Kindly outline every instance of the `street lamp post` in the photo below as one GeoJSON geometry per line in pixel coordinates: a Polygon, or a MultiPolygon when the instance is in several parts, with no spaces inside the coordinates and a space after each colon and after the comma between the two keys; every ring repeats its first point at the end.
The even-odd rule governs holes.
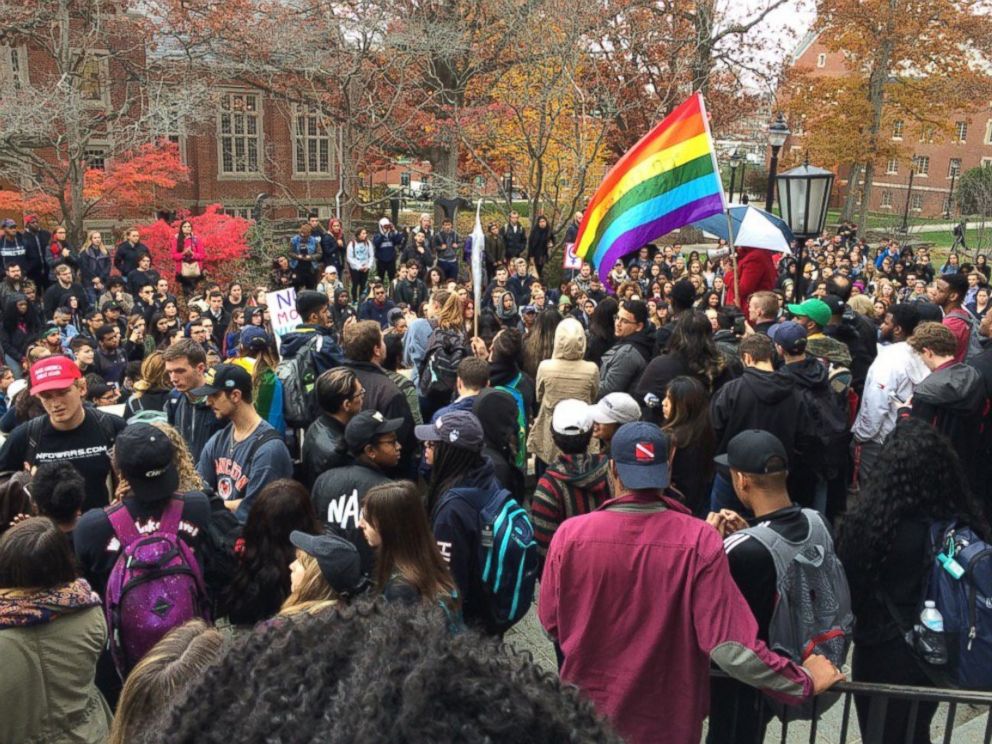
{"type": "Polygon", "coordinates": [[[767,131],[769,143],[771,147],[771,154],[768,183],[767,187],[765,211],[771,213],[773,205],[779,151],[791,133],[785,121],[784,115],[780,112],[769,126],[767,131]]]}
{"type": "Polygon", "coordinates": [[[947,200],[947,208],[945,214],[945,219],[949,219],[951,215],[953,203],[955,182],[957,173],[957,169],[952,169],[951,174],[951,179],[950,188],[947,200]]]}
{"type": "Polygon", "coordinates": [[[803,165],[777,176],[779,205],[782,218],[792,231],[797,243],[797,273],[793,288],[795,301],[799,302],[799,286],[803,268],[803,253],[806,240],[821,234],[825,223],[834,177],[833,172],[814,166],[810,166],[807,159],[803,165]]]}
{"type": "Polygon", "coordinates": [[[917,158],[914,154],[912,158],[908,184],[907,193],[902,222],[900,231],[903,235],[908,234],[908,217],[915,173],[917,165],[917,158]]]}
{"type": "Polygon", "coordinates": [[[734,189],[736,173],[737,169],[743,160],[740,150],[735,148],[735,149],[729,160],[731,167],[731,174],[729,201],[733,202],[734,189]]]}

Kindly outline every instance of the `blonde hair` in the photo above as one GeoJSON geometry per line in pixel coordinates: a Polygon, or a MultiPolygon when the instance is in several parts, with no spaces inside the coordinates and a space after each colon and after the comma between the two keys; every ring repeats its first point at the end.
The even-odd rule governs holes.
{"type": "Polygon", "coordinates": [[[848,304],[855,312],[867,317],[874,317],[874,301],[868,296],[864,294],[860,294],[851,297],[848,304]]]}
{"type": "Polygon", "coordinates": [[[463,329],[464,325],[464,319],[462,302],[458,296],[457,292],[453,292],[447,299],[437,315],[438,325],[443,328],[452,328],[463,329]]]}
{"type": "Polygon", "coordinates": [[[201,620],[193,620],[169,632],[140,660],[129,675],[120,696],[108,741],[111,744],[126,744],[169,711],[161,705],[163,701],[178,698],[182,692],[197,683],[207,669],[221,658],[224,648],[224,635],[201,620]]]}
{"type": "Polygon", "coordinates": [[[280,616],[291,616],[305,613],[313,614],[337,603],[338,596],[325,579],[315,558],[304,551],[297,549],[296,554],[296,560],[300,562],[303,567],[303,576],[297,589],[291,592],[284,602],[279,612],[280,616]]]}
{"type": "Polygon", "coordinates": [[[142,395],[152,389],[163,390],[168,390],[170,387],[163,354],[159,351],[154,351],[143,360],[141,366],[140,379],[134,383],[135,397],[140,399],[142,395]]]}
{"type": "Polygon", "coordinates": [[[153,422],[151,424],[166,434],[174,446],[174,461],[179,474],[179,485],[178,490],[182,492],[201,491],[205,485],[195,466],[191,453],[187,444],[176,428],[164,422],[153,422]]]}

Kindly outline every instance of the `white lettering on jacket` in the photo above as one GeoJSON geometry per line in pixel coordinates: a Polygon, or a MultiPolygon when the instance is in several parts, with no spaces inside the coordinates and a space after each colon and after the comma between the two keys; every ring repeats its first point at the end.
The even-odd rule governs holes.
{"type": "Polygon", "coordinates": [[[356,487],[350,495],[343,495],[332,501],[328,504],[327,523],[336,523],[343,529],[353,527],[357,527],[359,521],[360,515],[358,492],[356,487]]]}

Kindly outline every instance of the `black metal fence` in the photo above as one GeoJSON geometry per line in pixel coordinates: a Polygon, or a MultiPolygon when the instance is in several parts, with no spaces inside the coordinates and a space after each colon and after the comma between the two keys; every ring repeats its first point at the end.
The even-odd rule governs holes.
{"type": "MultiPolygon", "coordinates": [[[[937,734],[932,741],[952,744],[956,729],[977,718],[987,716],[981,728],[981,739],[977,738],[977,730],[969,728],[968,742],[992,743],[992,692],[987,692],[855,682],[842,682],[830,690],[841,695],[826,715],[818,709],[815,701],[811,720],[790,721],[787,715],[780,722],[772,718],[763,741],[770,743],[790,744],[826,742],[833,744],[850,744],[859,741],[869,744],[896,741],[900,744],[919,744],[916,728],[922,714],[921,706],[946,705],[946,718],[939,712],[934,718],[937,734]],[[898,717],[888,715],[892,704],[900,705],[898,717]],[[898,724],[898,732],[905,732],[905,738],[887,728],[898,724]],[[826,716],[830,716],[829,733],[823,727],[826,716]]],[[[724,677],[722,672],[714,671],[713,676],[724,677]]]]}

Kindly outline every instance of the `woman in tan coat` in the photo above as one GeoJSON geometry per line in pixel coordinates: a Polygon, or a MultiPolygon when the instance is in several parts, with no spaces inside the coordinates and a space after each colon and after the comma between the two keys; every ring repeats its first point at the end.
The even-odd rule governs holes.
{"type": "Polygon", "coordinates": [[[76,578],[73,556],[63,533],[48,518],[34,517],[13,526],[0,540],[0,681],[0,744],[102,744],[107,740],[111,719],[110,709],[94,683],[97,661],[108,635],[100,600],[84,579],[76,578]]]}
{"type": "Polygon", "coordinates": [[[535,467],[538,476],[543,473],[546,466],[555,460],[560,453],[553,443],[550,429],[553,411],[558,402],[565,399],[577,399],[590,403],[596,399],[599,386],[599,370],[595,363],[583,360],[586,348],[586,335],[581,323],[572,317],[560,322],[555,332],[552,358],[542,361],[538,367],[536,379],[536,397],[540,404],[539,412],[530,431],[528,442],[528,451],[534,453],[537,459],[535,467]]]}

